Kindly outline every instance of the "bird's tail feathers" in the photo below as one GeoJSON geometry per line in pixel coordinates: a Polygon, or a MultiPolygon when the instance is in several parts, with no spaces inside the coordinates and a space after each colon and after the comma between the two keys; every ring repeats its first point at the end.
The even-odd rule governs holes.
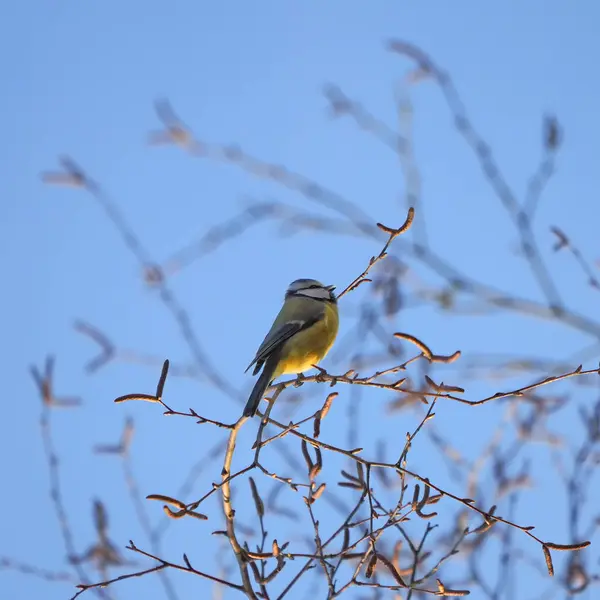
{"type": "Polygon", "coordinates": [[[264,364],[263,370],[255,384],[242,414],[247,417],[251,417],[255,415],[266,390],[274,378],[274,373],[279,360],[279,356],[271,355],[264,364]]]}

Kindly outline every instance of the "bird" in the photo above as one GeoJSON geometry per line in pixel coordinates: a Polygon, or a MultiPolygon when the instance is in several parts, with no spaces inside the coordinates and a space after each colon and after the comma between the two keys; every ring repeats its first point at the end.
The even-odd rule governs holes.
{"type": "Polygon", "coordinates": [[[337,298],[334,293],[335,285],[327,286],[316,280],[303,278],[293,281],[287,289],[283,306],[245,373],[254,365],[253,376],[263,369],[255,384],[243,412],[244,417],[254,416],[267,388],[277,377],[287,374],[299,374],[315,365],[324,358],[332,346],[338,333],[339,321],[337,298]]]}

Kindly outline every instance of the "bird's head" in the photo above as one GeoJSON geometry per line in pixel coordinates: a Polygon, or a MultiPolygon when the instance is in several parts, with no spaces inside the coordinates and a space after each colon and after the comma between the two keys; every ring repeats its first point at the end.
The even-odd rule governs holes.
{"type": "Polygon", "coordinates": [[[286,298],[293,297],[304,297],[311,298],[316,300],[332,302],[338,302],[334,293],[335,287],[334,285],[326,286],[317,280],[311,279],[297,279],[290,284],[286,292],[286,298]]]}

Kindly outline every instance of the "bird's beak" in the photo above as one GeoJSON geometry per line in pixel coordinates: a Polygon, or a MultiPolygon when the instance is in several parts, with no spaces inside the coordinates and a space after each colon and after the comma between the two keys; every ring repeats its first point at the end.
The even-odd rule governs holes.
{"type": "Polygon", "coordinates": [[[332,285],[331,286],[327,286],[326,289],[331,292],[333,292],[336,288],[336,286],[332,285]]]}

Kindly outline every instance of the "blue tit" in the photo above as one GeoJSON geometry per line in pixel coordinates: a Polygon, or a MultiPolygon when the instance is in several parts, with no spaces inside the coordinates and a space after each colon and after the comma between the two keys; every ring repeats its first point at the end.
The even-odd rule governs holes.
{"type": "Polygon", "coordinates": [[[314,279],[298,279],[291,283],[286,292],[284,303],[271,328],[246,371],[254,365],[253,376],[263,369],[251,393],[244,410],[244,416],[254,416],[266,390],[275,378],[285,374],[298,374],[310,368],[324,358],[334,343],[338,331],[339,321],[337,299],[333,292],[336,286],[325,286],[314,279]]]}

